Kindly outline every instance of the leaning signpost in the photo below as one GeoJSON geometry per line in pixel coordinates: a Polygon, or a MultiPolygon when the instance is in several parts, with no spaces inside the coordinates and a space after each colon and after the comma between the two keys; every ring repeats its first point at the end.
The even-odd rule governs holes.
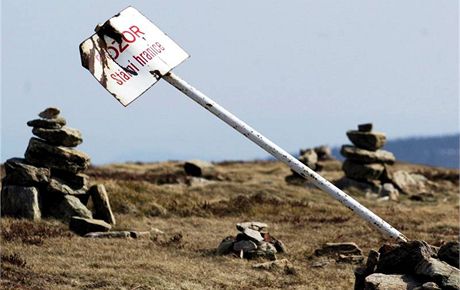
{"type": "Polygon", "coordinates": [[[331,183],[254,129],[201,92],[170,71],[190,56],[185,51],[143,15],[133,7],[128,7],[95,29],[96,33],[80,44],[80,50],[82,65],[124,106],[128,105],[162,78],[210,112],[252,141],[296,172],[313,183],[370,223],[387,236],[400,241],[408,241],[405,236],[389,224],[331,183]]]}

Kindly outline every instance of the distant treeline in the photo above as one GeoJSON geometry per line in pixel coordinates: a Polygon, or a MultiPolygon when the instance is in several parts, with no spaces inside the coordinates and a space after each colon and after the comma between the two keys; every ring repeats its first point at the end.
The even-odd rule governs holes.
{"type": "MultiPolygon", "coordinates": [[[[384,148],[386,150],[393,152],[398,160],[412,163],[451,168],[460,168],[460,157],[459,153],[460,141],[460,134],[452,134],[454,135],[449,135],[429,137],[414,137],[397,139],[388,141],[384,148]]],[[[333,155],[343,160],[339,152],[340,148],[333,148],[333,155]]]]}

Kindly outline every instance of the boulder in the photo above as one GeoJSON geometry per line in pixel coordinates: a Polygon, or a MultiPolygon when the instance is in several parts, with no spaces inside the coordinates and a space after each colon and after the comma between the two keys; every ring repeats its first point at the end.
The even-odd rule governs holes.
{"type": "Polygon", "coordinates": [[[363,132],[351,130],[346,133],[349,139],[356,147],[372,151],[375,151],[383,147],[386,141],[386,137],[384,133],[376,132],[363,132]]]}
{"type": "Polygon", "coordinates": [[[91,219],[92,217],[92,213],[86,207],[77,197],[70,195],[65,195],[65,196],[53,198],[54,199],[49,201],[54,204],[49,204],[49,214],[54,217],[66,221],[70,220],[74,216],[91,219]]]}
{"type": "Polygon", "coordinates": [[[316,164],[318,161],[318,157],[316,152],[312,149],[308,149],[300,152],[304,153],[298,158],[300,162],[301,162],[311,169],[314,170],[316,169],[316,164]]]}
{"type": "Polygon", "coordinates": [[[151,237],[151,232],[147,231],[130,231],[130,234],[131,238],[137,239],[146,238],[146,239],[151,237]]]}
{"type": "Polygon", "coordinates": [[[371,132],[373,128],[373,124],[371,123],[365,123],[363,124],[359,124],[358,127],[358,131],[363,132],[371,132]]]}
{"type": "Polygon", "coordinates": [[[80,188],[73,188],[69,185],[65,184],[64,181],[61,180],[55,177],[54,178],[50,178],[46,188],[49,193],[63,195],[68,195],[66,194],[73,195],[85,195],[87,190],[87,188],[86,187],[80,188]]]}
{"type": "Polygon", "coordinates": [[[413,276],[407,275],[401,275],[399,274],[391,275],[379,273],[375,273],[370,275],[365,278],[365,282],[364,289],[367,290],[403,290],[412,289],[421,285],[422,283],[416,280],[413,276]]]}
{"type": "Polygon", "coordinates": [[[379,194],[382,197],[389,197],[390,200],[397,201],[399,198],[399,191],[394,187],[392,183],[384,183],[379,194]]]}
{"type": "Polygon", "coordinates": [[[29,127],[39,128],[54,129],[59,129],[66,125],[66,121],[65,119],[61,117],[56,117],[58,118],[50,119],[36,119],[26,122],[29,127]]]}
{"type": "Polygon", "coordinates": [[[233,236],[229,236],[225,238],[221,241],[221,242],[217,248],[216,253],[218,255],[226,255],[232,252],[233,248],[233,246],[236,240],[235,239],[233,236]]]}
{"type": "Polygon", "coordinates": [[[426,185],[428,180],[422,175],[410,173],[402,170],[399,170],[392,173],[391,178],[392,183],[396,185],[402,192],[406,194],[413,195],[426,191],[426,185]]]}
{"type": "Polygon", "coordinates": [[[88,218],[84,218],[77,216],[72,216],[70,220],[69,227],[70,230],[82,236],[92,232],[108,232],[111,228],[111,226],[107,223],[101,220],[94,219],[88,218]]]}
{"type": "Polygon", "coordinates": [[[131,233],[128,231],[110,231],[108,232],[91,232],[84,235],[85,238],[131,238],[131,233]]]}
{"type": "Polygon", "coordinates": [[[56,178],[60,180],[64,183],[68,185],[72,188],[88,188],[89,181],[89,177],[85,174],[82,173],[74,174],[63,171],[55,170],[51,170],[51,176],[56,178]]]}
{"type": "Polygon", "coordinates": [[[115,218],[111,209],[108,196],[104,185],[98,184],[99,185],[94,185],[90,188],[88,192],[91,197],[94,206],[95,212],[94,218],[103,220],[108,223],[112,225],[116,224],[115,218]]]}
{"type": "Polygon", "coordinates": [[[47,183],[50,176],[50,170],[47,168],[36,167],[32,165],[26,163],[25,159],[17,158],[11,158],[13,159],[8,159],[4,165],[5,167],[5,172],[6,176],[5,183],[9,185],[16,185],[31,186],[40,184],[47,183]]]}
{"type": "Polygon", "coordinates": [[[380,255],[379,262],[376,269],[376,272],[392,274],[410,274],[414,273],[415,266],[422,260],[428,260],[430,257],[435,255],[435,253],[431,247],[425,241],[413,240],[415,241],[403,242],[396,245],[384,245],[379,250],[380,255]]]}
{"type": "Polygon", "coordinates": [[[260,244],[264,239],[260,232],[249,228],[245,228],[243,232],[243,233],[246,237],[248,239],[255,242],[255,243],[260,244]]]}
{"type": "Polygon", "coordinates": [[[241,252],[239,251],[247,252],[254,251],[257,249],[257,245],[253,242],[248,240],[239,240],[241,241],[236,241],[233,245],[233,250],[236,252],[241,252]]]}
{"type": "Polygon", "coordinates": [[[25,218],[35,220],[39,220],[41,217],[41,212],[39,206],[39,201],[38,190],[34,187],[26,187],[20,186],[11,185],[7,186],[3,186],[1,193],[1,211],[2,215],[7,215],[19,218],[25,218]]]}
{"type": "Polygon", "coordinates": [[[25,155],[26,160],[32,164],[73,173],[78,173],[85,170],[89,166],[90,160],[88,155],[80,151],[60,146],[53,146],[46,143],[46,142],[36,138],[31,138],[27,149],[25,155]]]}
{"type": "Polygon", "coordinates": [[[413,289],[414,290],[442,290],[436,283],[432,282],[427,282],[422,285],[413,289]]]}
{"type": "Polygon", "coordinates": [[[415,273],[424,277],[428,280],[436,282],[442,289],[453,290],[460,290],[460,270],[442,261],[430,257],[426,259],[422,259],[416,266],[415,269],[415,273]]]}
{"type": "Polygon", "coordinates": [[[384,163],[393,164],[395,160],[395,156],[391,152],[384,150],[371,151],[363,149],[358,148],[354,146],[347,145],[343,145],[340,152],[342,156],[353,161],[357,163],[384,163]]]}
{"type": "Polygon", "coordinates": [[[342,168],[346,176],[352,179],[361,180],[374,180],[378,179],[384,170],[384,166],[381,164],[359,164],[347,159],[343,163],[342,168]]]}
{"type": "Polygon", "coordinates": [[[217,176],[217,173],[215,168],[213,164],[209,162],[198,160],[191,160],[184,163],[184,170],[186,174],[192,176],[196,177],[213,178],[217,176]]]}
{"type": "Polygon", "coordinates": [[[32,133],[36,136],[45,140],[50,144],[59,146],[72,147],[78,146],[83,141],[81,133],[79,130],[71,128],[65,126],[59,129],[34,128],[33,127],[32,133]]]}
{"type": "Polygon", "coordinates": [[[460,255],[459,252],[460,242],[456,241],[452,242],[449,242],[441,246],[438,251],[437,255],[440,260],[445,262],[454,267],[459,268],[459,259],[460,255]]]}
{"type": "Polygon", "coordinates": [[[43,111],[38,114],[39,117],[46,119],[56,119],[60,113],[60,111],[58,108],[52,107],[48,107],[43,111]]]}
{"type": "Polygon", "coordinates": [[[244,232],[244,230],[248,228],[256,231],[263,232],[267,231],[268,227],[269,226],[265,223],[259,222],[245,222],[241,223],[237,223],[236,226],[237,230],[244,232]]]}
{"type": "Polygon", "coordinates": [[[317,155],[318,161],[335,160],[335,159],[332,154],[332,151],[330,147],[325,145],[320,145],[322,146],[314,147],[314,150],[317,155]]]}

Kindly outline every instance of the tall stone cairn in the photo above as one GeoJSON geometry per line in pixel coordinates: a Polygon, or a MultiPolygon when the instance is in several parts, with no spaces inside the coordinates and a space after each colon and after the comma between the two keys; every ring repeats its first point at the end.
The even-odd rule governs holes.
{"type": "Polygon", "coordinates": [[[353,145],[343,145],[340,152],[346,159],[343,163],[342,168],[347,178],[380,188],[380,194],[383,196],[389,196],[390,199],[397,199],[398,192],[389,181],[387,170],[388,166],[395,162],[395,156],[391,152],[380,149],[386,144],[386,136],[384,133],[372,131],[373,125],[370,123],[358,125],[358,130],[351,130],[347,132],[347,136],[353,145]]]}
{"type": "Polygon", "coordinates": [[[111,224],[115,222],[103,185],[99,185],[99,190],[89,190],[88,176],[83,173],[88,167],[90,163],[90,157],[85,153],[74,148],[83,142],[81,131],[66,126],[66,120],[60,116],[60,109],[50,107],[38,114],[40,118],[29,121],[27,125],[33,128],[32,132],[36,137],[31,138],[23,158],[12,158],[7,160],[5,164],[5,176],[2,181],[1,202],[2,214],[17,217],[37,220],[43,217],[53,217],[68,222],[73,216],[92,220],[93,214],[86,206],[91,193],[97,195],[98,201],[101,200],[101,190],[104,194],[102,202],[98,202],[99,207],[95,205],[94,209],[97,216],[105,217],[105,221],[111,224]]]}

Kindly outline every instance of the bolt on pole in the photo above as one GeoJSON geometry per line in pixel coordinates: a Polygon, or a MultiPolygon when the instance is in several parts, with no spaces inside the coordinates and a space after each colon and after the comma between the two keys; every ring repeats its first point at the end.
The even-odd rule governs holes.
{"type": "Polygon", "coordinates": [[[307,179],[357,214],[362,218],[370,223],[385,235],[400,241],[407,241],[407,238],[401,233],[381,218],[365,207],[317,173],[302,163],[286,151],[274,143],[257,131],[221,106],[201,92],[173,73],[169,72],[162,78],[194,101],[249,139],[263,149],[280,161],[286,164],[293,170],[303,177],[307,179]]]}

